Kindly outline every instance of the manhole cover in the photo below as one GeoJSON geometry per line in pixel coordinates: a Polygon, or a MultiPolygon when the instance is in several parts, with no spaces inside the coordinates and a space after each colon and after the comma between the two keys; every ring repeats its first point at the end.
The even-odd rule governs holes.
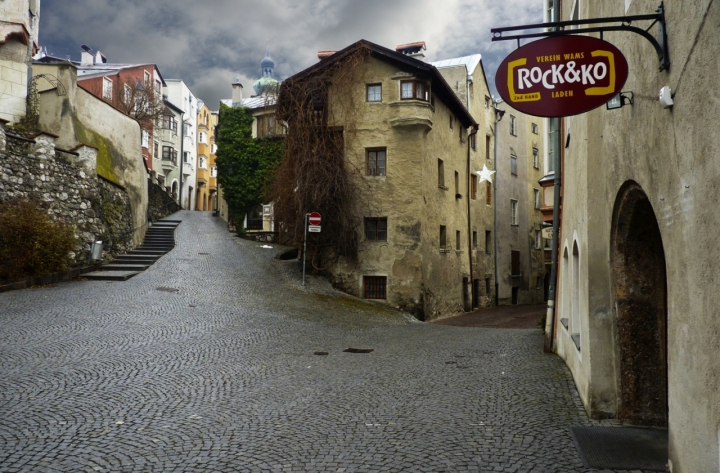
{"type": "Polygon", "coordinates": [[[155,288],[160,291],[167,292],[175,293],[179,292],[179,289],[166,287],[157,287],[159,288],[155,288]]]}
{"type": "Polygon", "coordinates": [[[348,349],[343,350],[343,352],[354,353],[369,353],[373,351],[375,349],[366,349],[350,348],[346,348],[348,349]]]}

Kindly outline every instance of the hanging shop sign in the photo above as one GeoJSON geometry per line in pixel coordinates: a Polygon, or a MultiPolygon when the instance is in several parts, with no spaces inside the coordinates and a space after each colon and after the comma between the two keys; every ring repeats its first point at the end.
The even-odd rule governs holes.
{"type": "Polygon", "coordinates": [[[613,45],[603,40],[586,36],[568,35],[547,38],[529,43],[513,51],[501,64],[496,75],[496,88],[506,103],[521,112],[540,117],[560,117],[576,115],[589,111],[604,104],[620,92],[628,77],[628,64],[622,53],[613,45]]]}

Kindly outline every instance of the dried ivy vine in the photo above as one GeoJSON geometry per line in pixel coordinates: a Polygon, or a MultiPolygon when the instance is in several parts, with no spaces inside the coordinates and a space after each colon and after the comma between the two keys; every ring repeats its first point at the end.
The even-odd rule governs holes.
{"type": "Polygon", "coordinates": [[[356,112],[354,98],[358,70],[369,56],[369,50],[362,48],[306,75],[284,81],[281,88],[276,115],[288,125],[283,159],[267,196],[274,202],[276,220],[280,226],[281,237],[285,242],[300,246],[303,240],[305,217],[308,212],[315,211],[322,213],[322,232],[311,234],[308,239],[308,259],[316,270],[326,269],[342,259],[350,264],[357,263],[360,231],[363,219],[357,216],[363,200],[361,173],[347,154],[351,150],[356,134],[356,112]]]}

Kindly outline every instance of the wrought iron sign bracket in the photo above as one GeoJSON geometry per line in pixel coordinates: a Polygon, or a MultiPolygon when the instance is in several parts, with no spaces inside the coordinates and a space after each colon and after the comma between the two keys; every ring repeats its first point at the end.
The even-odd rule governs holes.
{"type": "Polygon", "coordinates": [[[614,31],[629,31],[640,35],[649,41],[655,49],[658,55],[660,71],[668,69],[670,65],[664,6],[662,2],[653,14],[602,18],[554,22],[498,28],[491,29],[492,41],[517,40],[519,45],[521,39],[543,37],[563,36],[584,33],[600,33],[602,38],[603,32],[614,31]],[[540,28],[546,30],[542,32],[503,36],[503,32],[531,30],[540,28]],[[603,23],[621,23],[614,25],[598,26],[574,29],[565,29],[566,27],[601,24],[603,23]],[[645,29],[632,25],[633,22],[653,20],[651,24],[645,29]],[[657,38],[648,32],[657,22],[658,27],[657,38]]]}

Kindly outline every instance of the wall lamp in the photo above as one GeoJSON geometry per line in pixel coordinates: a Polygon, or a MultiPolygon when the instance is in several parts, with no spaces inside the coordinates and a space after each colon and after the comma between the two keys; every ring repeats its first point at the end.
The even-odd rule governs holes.
{"type": "Polygon", "coordinates": [[[634,105],[634,93],[631,91],[627,92],[620,92],[606,103],[607,109],[610,110],[617,109],[629,104],[630,105],[634,105]]]}

